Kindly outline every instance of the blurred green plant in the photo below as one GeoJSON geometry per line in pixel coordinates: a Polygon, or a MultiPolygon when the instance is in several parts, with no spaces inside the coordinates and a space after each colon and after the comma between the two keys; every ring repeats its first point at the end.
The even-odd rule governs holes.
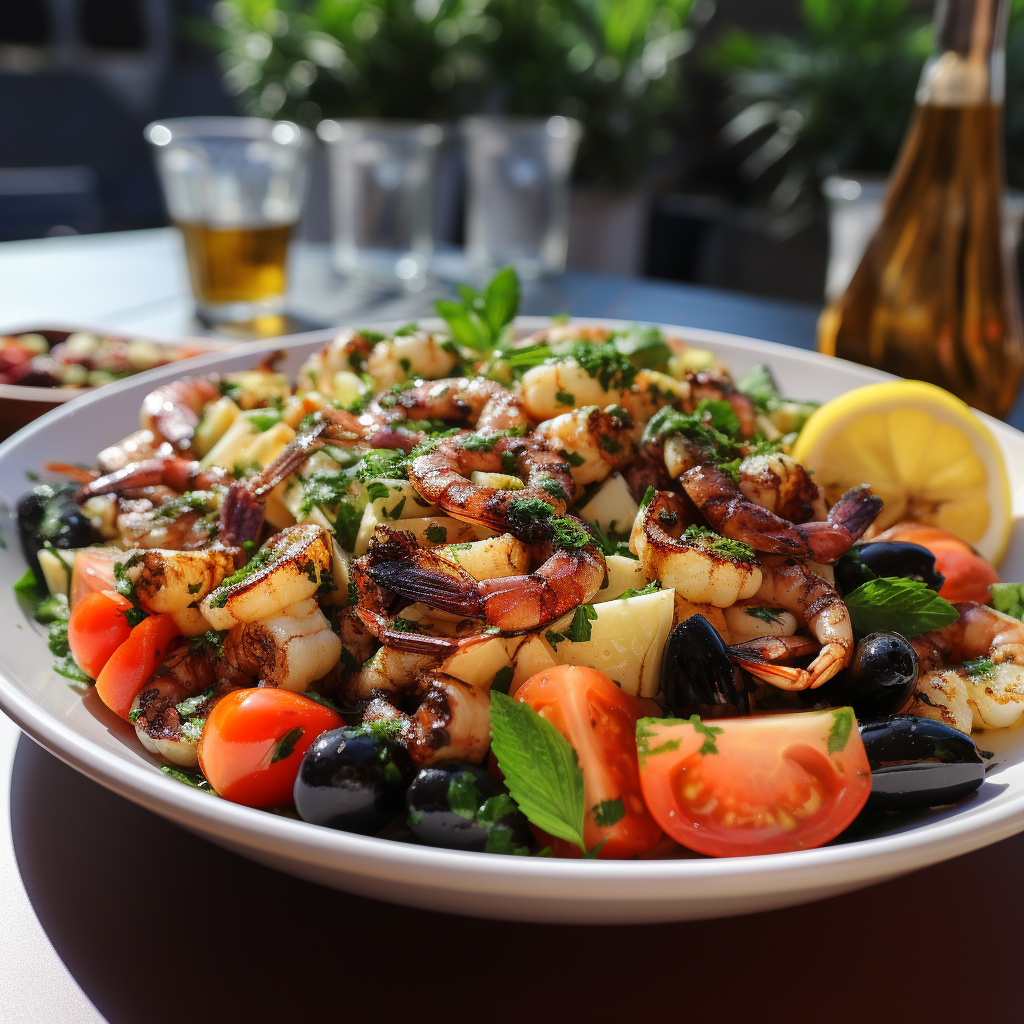
{"type": "Polygon", "coordinates": [[[907,125],[921,68],[935,45],[932,27],[922,14],[908,10],[908,0],[803,0],[801,9],[804,34],[800,40],[780,35],[758,37],[736,29],[724,37],[709,57],[711,68],[724,75],[728,91],[727,110],[732,115],[724,130],[727,141],[748,147],[741,169],[748,178],[762,183],[769,205],[782,215],[782,223],[793,230],[808,222],[821,208],[820,182],[836,171],[889,172],[907,125]]]}
{"type": "Polygon", "coordinates": [[[222,0],[213,8],[213,20],[196,29],[202,40],[221,51],[225,85],[254,115],[291,118],[311,126],[324,117],[361,116],[450,119],[471,111],[543,116],[557,113],[579,118],[586,128],[577,163],[577,179],[628,188],[656,157],[674,144],[673,123],[685,99],[680,58],[693,46],[693,27],[713,10],[712,0],[308,0],[222,0]]]}

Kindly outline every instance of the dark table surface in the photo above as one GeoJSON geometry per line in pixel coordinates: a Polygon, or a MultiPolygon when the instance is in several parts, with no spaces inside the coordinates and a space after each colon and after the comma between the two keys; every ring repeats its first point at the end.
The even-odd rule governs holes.
{"type": "MultiPolygon", "coordinates": [[[[1024,902],[1024,834],[966,856],[863,891],[791,909],[721,920],[650,926],[583,927],[497,922],[412,910],[333,891],[270,870],[210,844],[88,781],[22,736],[10,770],[10,862],[0,843],[0,875],[13,902],[28,898],[29,916],[0,908],[0,930],[11,958],[30,946],[39,927],[59,960],[38,953],[38,972],[22,962],[5,985],[0,964],[0,1022],[95,1021],[86,997],[109,1024],[328,1021],[695,1021],[1015,1021],[1024,1019],[1017,971],[1024,902]]],[[[570,274],[554,288],[530,295],[527,310],[683,323],[811,347],[816,310],[673,285],[570,274]]],[[[35,261],[43,274],[49,252],[66,264],[107,258],[112,277],[159,233],[93,245],[22,246],[21,259],[0,245],[0,268],[35,261]]],[[[169,333],[183,314],[181,295],[141,303],[143,315],[135,293],[116,295],[103,311],[92,297],[89,323],[141,330],[162,320],[169,333]]]]}

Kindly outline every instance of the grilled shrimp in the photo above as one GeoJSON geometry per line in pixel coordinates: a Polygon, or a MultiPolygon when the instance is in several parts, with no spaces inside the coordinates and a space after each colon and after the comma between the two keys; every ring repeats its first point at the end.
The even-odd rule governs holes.
{"type": "Polygon", "coordinates": [[[144,461],[163,453],[159,450],[169,451],[170,445],[164,445],[148,430],[138,430],[112,445],[100,451],[96,460],[98,472],[94,476],[109,474],[130,464],[144,461]]]}
{"type": "Polygon", "coordinates": [[[200,602],[229,575],[234,571],[234,553],[222,549],[210,548],[203,550],[145,550],[132,553],[123,562],[125,578],[131,582],[140,604],[146,611],[156,613],[176,613],[200,602]]]}
{"type": "Polygon", "coordinates": [[[550,506],[555,515],[562,515],[575,490],[569,464],[564,457],[551,450],[543,439],[535,437],[507,437],[489,438],[476,435],[459,435],[442,439],[427,453],[413,460],[408,471],[409,480],[426,501],[439,507],[455,518],[511,534],[528,543],[547,540],[550,534],[550,513],[546,517],[540,503],[550,506]],[[525,489],[517,491],[505,491],[471,483],[468,478],[473,471],[496,472],[513,472],[524,481],[525,489]]]}
{"type": "Polygon", "coordinates": [[[967,733],[971,728],[984,729],[1004,728],[1015,724],[1024,713],[1024,623],[985,605],[967,602],[954,605],[961,616],[957,621],[937,631],[920,636],[912,641],[919,658],[920,672],[917,688],[908,706],[912,713],[948,721],[967,733]],[[961,708],[965,700],[972,717],[966,721],[961,708]]]}
{"type": "Polygon", "coordinates": [[[238,624],[231,628],[223,644],[224,659],[233,667],[257,677],[265,684],[303,693],[313,681],[324,676],[335,666],[341,655],[342,643],[312,596],[284,608],[276,615],[238,624]]]}
{"type": "Polygon", "coordinates": [[[679,596],[692,603],[727,607],[756,593],[762,582],[762,572],[756,561],[730,549],[705,529],[686,535],[693,521],[683,499],[670,492],[657,492],[635,521],[629,545],[638,556],[646,576],[660,581],[665,588],[674,588],[679,596]]]}
{"type": "Polygon", "coordinates": [[[787,521],[798,524],[810,521],[823,521],[827,519],[827,509],[823,492],[803,467],[790,456],[777,451],[772,454],[747,456],[741,463],[738,472],[740,490],[748,500],[787,521]]]}
{"type": "MultiPolygon", "coordinates": [[[[781,689],[796,690],[819,687],[849,664],[854,648],[852,625],[846,605],[833,587],[803,564],[793,559],[766,557],[762,559],[763,580],[754,598],[763,605],[788,611],[812,634],[820,647],[819,653],[806,670],[776,663],[761,653],[766,647],[758,641],[751,641],[752,647],[737,646],[732,648],[734,659],[754,675],[781,689]]],[[[799,638],[792,638],[792,644],[777,636],[773,647],[792,651],[799,638]]]]}
{"type": "Polygon", "coordinates": [[[400,392],[395,399],[395,407],[402,410],[408,420],[436,419],[473,425],[480,431],[493,431],[526,428],[529,422],[521,399],[497,382],[478,377],[431,380],[400,392]]]}
{"type": "Polygon", "coordinates": [[[156,440],[167,442],[175,451],[184,452],[189,449],[204,406],[220,397],[220,390],[217,381],[204,377],[186,377],[160,386],[146,396],[142,404],[140,416],[141,429],[150,431],[156,440]]]}
{"type": "Polygon", "coordinates": [[[567,517],[566,530],[572,530],[573,546],[556,547],[552,534],[533,545],[534,561],[540,565],[533,573],[478,580],[453,561],[447,560],[434,551],[419,548],[411,534],[403,534],[379,525],[366,555],[353,564],[358,588],[362,577],[368,577],[378,588],[462,617],[481,620],[507,633],[521,633],[544,625],[576,607],[592,600],[605,578],[605,559],[590,540],[584,523],[567,517]]]}
{"type": "Polygon", "coordinates": [[[795,634],[799,624],[796,617],[792,612],[766,606],[755,600],[745,600],[737,603],[725,609],[725,613],[729,642],[738,644],[764,637],[786,637],[795,634]]]}
{"type": "Polygon", "coordinates": [[[331,542],[326,530],[316,524],[306,524],[288,528],[271,537],[243,569],[226,579],[201,601],[201,611],[214,629],[229,629],[240,623],[257,622],[282,614],[287,607],[312,598],[323,580],[331,578],[331,542]]]}
{"type": "Polygon", "coordinates": [[[407,750],[414,764],[421,767],[448,761],[482,762],[490,746],[490,700],[488,687],[476,687],[441,672],[432,672],[422,677],[412,695],[419,703],[415,711],[407,715],[383,698],[372,699],[364,714],[363,721],[398,720],[403,724],[395,739],[407,750]]]}
{"type": "Polygon", "coordinates": [[[164,457],[159,456],[139,462],[130,463],[83,485],[76,494],[76,501],[81,503],[96,495],[117,494],[154,487],[166,487],[173,491],[206,490],[214,486],[230,483],[230,478],[226,471],[218,467],[203,469],[198,462],[177,456],[164,457]]]}
{"type": "Polygon", "coordinates": [[[175,764],[191,769],[198,766],[197,748],[203,724],[215,705],[229,692],[240,687],[252,685],[252,677],[236,671],[225,663],[208,646],[196,652],[186,643],[180,643],[170,652],[155,676],[143,687],[133,703],[129,718],[143,747],[175,764]]]}
{"type": "Polygon", "coordinates": [[[683,489],[715,530],[723,536],[746,543],[757,551],[830,563],[841,557],[865,531],[882,507],[881,499],[872,494],[868,485],[851,488],[829,511],[826,521],[794,524],[750,500],[726,471],[711,464],[693,443],[681,436],[672,436],[665,443],[666,466],[673,476],[678,476],[683,489]]]}
{"type": "MultiPolygon", "coordinates": [[[[188,492],[186,504],[171,501],[156,505],[148,499],[120,499],[115,506],[115,519],[116,535],[120,537],[126,548],[155,548],[175,550],[205,549],[215,540],[217,531],[214,519],[218,512],[223,495],[222,491],[200,490],[188,492]]],[[[94,505],[87,505],[83,510],[87,511],[94,505]]]]}
{"type": "Polygon", "coordinates": [[[568,408],[595,405],[601,407],[621,404],[631,382],[626,380],[616,371],[607,375],[593,374],[573,357],[553,357],[549,360],[526,371],[521,382],[521,393],[526,411],[534,421],[544,420],[560,415],[568,408]]]}
{"type": "Polygon", "coordinates": [[[552,449],[576,456],[570,467],[571,475],[579,488],[603,480],[614,470],[622,469],[632,461],[635,454],[635,446],[632,435],[632,421],[623,409],[613,406],[603,411],[596,406],[583,406],[540,423],[534,431],[535,435],[545,438],[552,449]]]}

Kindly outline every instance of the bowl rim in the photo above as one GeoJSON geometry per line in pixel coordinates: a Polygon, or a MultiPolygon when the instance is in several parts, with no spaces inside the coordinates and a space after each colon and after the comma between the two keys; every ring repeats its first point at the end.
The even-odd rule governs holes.
{"type": "MultiPolygon", "coordinates": [[[[513,857],[428,847],[330,829],[221,800],[169,779],[148,762],[115,755],[36,703],[5,677],[0,663],[0,706],[26,733],[71,766],[144,807],[160,812],[181,824],[210,835],[228,836],[241,844],[309,865],[327,865],[365,876],[412,878],[435,888],[450,887],[456,871],[460,888],[477,893],[512,892],[517,881],[550,881],[552,899],[598,899],[611,904],[672,892],[662,886],[674,884],[689,889],[695,882],[711,886],[701,893],[733,892],[738,881],[747,880],[749,892],[766,892],[764,881],[799,878],[807,890],[836,881],[837,873],[851,886],[885,878],[976,849],[1024,830],[1024,789],[999,804],[983,803],[903,832],[794,852],[731,858],[685,857],[664,859],[584,862],[572,859],[513,857]],[[578,885],[581,891],[567,891],[569,885],[578,885]]],[[[686,340],[744,350],[769,359],[774,353],[820,369],[825,358],[816,352],[724,332],[665,324],[653,324],[686,340]]],[[[141,374],[88,393],[42,416],[0,444],[0,462],[59,419],[98,401],[108,401],[139,382],[141,374]]],[[[244,350],[255,358],[279,348],[290,349],[330,339],[345,328],[331,328],[248,344],[244,350]]],[[[239,352],[216,351],[197,358],[192,368],[200,372],[239,352]]],[[[891,375],[837,359],[869,382],[896,379],[891,375]]],[[[637,322],[581,315],[572,322],[624,328],[637,322]]],[[[552,323],[548,317],[517,317],[518,325],[535,329],[552,323]]],[[[979,413],[998,434],[1020,435],[1014,428],[979,413]]],[[[384,331],[406,322],[398,319],[360,325],[384,331]]],[[[170,374],[165,366],[149,372],[154,380],[170,374]]],[[[441,325],[438,319],[419,320],[426,330],[441,325]]]]}

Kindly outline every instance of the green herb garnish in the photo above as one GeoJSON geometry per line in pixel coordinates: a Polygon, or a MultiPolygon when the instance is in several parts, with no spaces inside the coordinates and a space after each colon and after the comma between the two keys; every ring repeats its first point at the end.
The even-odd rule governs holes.
{"type": "Polygon", "coordinates": [[[880,577],[866,582],[844,597],[856,631],[865,634],[881,631],[895,631],[909,638],[938,629],[957,621],[959,615],[955,608],[921,581],[897,577],[880,577]]]}

